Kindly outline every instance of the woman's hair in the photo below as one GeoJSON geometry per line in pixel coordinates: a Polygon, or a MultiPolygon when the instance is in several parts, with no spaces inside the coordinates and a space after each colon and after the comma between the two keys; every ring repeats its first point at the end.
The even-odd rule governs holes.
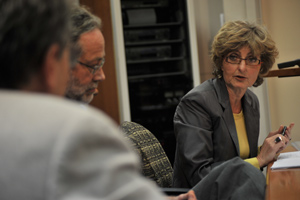
{"type": "Polygon", "coordinates": [[[214,66],[213,73],[215,77],[220,78],[223,76],[223,72],[221,68],[224,59],[230,52],[238,50],[245,46],[250,48],[251,52],[254,56],[259,56],[262,62],[260,71],[256,81],[252,86],[256,87],[262,84],[263,80],[262,75],[268,73],[275,61],[275,59],[278,55],[278,51],[273,40],[265,27],[257,24],[246,22],[248,21],[232,21],[225,24],[219,31],[217,35],[216,35],[212,44],[211,54],[211,58],[214,66]]]}

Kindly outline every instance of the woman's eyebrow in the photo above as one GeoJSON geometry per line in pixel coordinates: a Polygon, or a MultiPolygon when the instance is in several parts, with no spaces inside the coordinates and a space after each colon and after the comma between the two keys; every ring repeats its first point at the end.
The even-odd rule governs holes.
{"type": "Polygon", "coordinates": [[[228,54],[228,55],[236,53],[234,54],[240,54],[238,55],[242,54],[238,51],[233,51],[228,54]]]}

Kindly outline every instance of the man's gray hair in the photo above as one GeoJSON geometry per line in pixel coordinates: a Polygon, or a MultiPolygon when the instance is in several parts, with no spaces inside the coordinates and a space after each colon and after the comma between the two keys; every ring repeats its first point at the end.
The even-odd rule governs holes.
{"type": "Polygon", "coordinates": [[[70,40],[70,18],[69,9],[70,5],[68,0],[0,0],[0,48],[0,88],[14,89],[18,89],[28,82],[33,75],[41,69],[46,54],[52,44],[58,44],[60,48],[60,52],[58,56],[61,56],[63,51],[70,40]]]}
{"type": "Polygon", "coordinates": [[[102,24],[101,23],[101,19],[93,14],[86,8],[87,7],[74,5],[71,10],[72,30],[72,40],[73,44],[78,44],[80,36],[84,33],[94,30],[96,28],[101,29],[102,24]]]}

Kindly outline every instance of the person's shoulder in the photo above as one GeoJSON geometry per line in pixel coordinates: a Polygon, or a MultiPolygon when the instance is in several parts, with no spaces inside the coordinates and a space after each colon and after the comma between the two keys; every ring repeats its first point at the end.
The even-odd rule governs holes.
{"type": "Polygon", "coordinates": [[[210,95],[215,93],[214,83],[214,79],[210,79],[205,81],[199,85],[195,87],[186,94],[183,98],[184,99],[198,99],[204,97],[209,97],[210,95]]]}
{"type": "Polygon", "coordinates": [[[44,100],[48,102],[48,108],[51,109],[55,110],[60,113],[61,117],[59,118],[65,118],[66,123],[69,123],[74,125],[72,126],[76,126],[76,124],[85,125],[86,128],[88,125],[91,130],[94,125],[96,130],[100,130],[105,128],[103,127],[117,127],[116,123],[105,113],[99,109],[93,107],[86,104],[83,105],[82,103],[76,101],[72,101],[68,99],[55,97],[56,96],[52,96],[50,97],[46,97],[44,100]]]}
{"type": "Polygon", "coordinates": [[[100,120],[99,126],[103,124],[113,124],[112,120],[105,114],[101,111],[96,109],[89,106],[83,108],[80,103],[66,99],[65,98],[47,94],[25,92],[15,91],[0,91],[0,107],[8,111],[11,115],[15,115],[14,111],[10,108],[15,108],[22,115],[30,113],[30,118],[35,119],[42,122],[46,122],[45,126],[59,122],[68,123],[73,123],[74,126],[76,126],[76,120],[80,124],[83,124],[79,122],[87,119],[99,122],[100,120]]]}
{"type": "Polygon", "coordinates": [[[201,92],[211,90],[214,88],[214,79],[210,79],[205,81],[191,90],[194,92],[198,92],[197,91],[201,92]]]}
{"type": "Polygon", "coordinates": [[[14,119],[15,123],[21,124],[26,124],[26,127],[32,127],[31,137],[48,138],[48,137],[55,138],[66,138],[62,140],[67,141],[75,140],[79,138],[93,138],[97,140],[101,139],[109,141],[113,141],[126,149],[127,147],[124,137],[119,129],[117,124],[113,120],[100,110],[87,105],[84,109],[81,104],[64,98],[46,94],[19,92],[6,92],[3,94],[0,90],[0,110],[4,110],[9,115],[9,119],[14,119]]]}

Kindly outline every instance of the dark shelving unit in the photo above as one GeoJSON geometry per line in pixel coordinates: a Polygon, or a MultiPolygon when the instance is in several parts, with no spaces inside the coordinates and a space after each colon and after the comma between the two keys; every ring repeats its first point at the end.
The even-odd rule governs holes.
{"type": "Polygon", "coordinates": [[[175,138],[173,130],[173,118],[176,107],[183,95],[187,93],[193,86],[192,64],[190,52],[190,45],[188,29],[187,7],[186,0],[121,0],[121,4],[126,62],[130,107],[131,121],[139,123],[147,128],[158,138],[166,152],[173,165],[175,150],[175,138]]]}

